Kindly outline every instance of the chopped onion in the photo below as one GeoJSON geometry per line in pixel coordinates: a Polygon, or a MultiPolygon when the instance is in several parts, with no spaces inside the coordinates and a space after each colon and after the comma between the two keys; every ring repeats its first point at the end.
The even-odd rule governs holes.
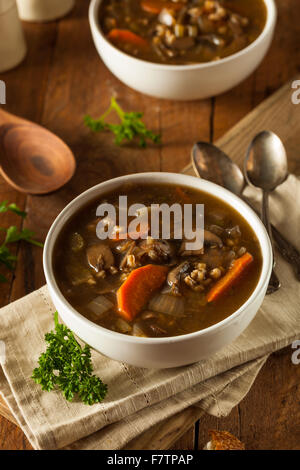
{"type": "Polygon", "coordinates": [[[133,325],[132,334],[133,336],[142,337],[147,337],[147,336],[138,323],[136,323],[133,325]]]}
{"type": "Polygon", "coordinates": [[[120,332],[126,334],[126,333],[130,333],[132,330],[132,329],[131,325],[126,322],[126,321],[121,318],[118,318],[116,321],[116,326],[120,332]]]}
{"type": "Polygon", "coordinates": [[[184,309],[185,311],[184,298],[165,294],[158,293],[150,301],[148,305],[149,309],[158,312],[170,315],[177,317],[184,317],[184,309]]]}
{"type": "Polygon", "coordinates": [[[98,316],[102,316],[102,315],[113,307],[113,303],[106,298],[105,296],[101,295],[94,299],[88,304],[88,308],[94,313],[98,316]]]}

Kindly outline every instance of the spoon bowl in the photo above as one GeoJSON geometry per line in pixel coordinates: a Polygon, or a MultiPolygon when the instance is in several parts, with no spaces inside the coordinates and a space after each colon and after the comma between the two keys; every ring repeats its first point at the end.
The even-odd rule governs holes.
{"type": "Polygon", "coordinates": [[[0,110],[0,173],[9,184],[19,191],[31,194],[46,194],[54,191],[65,185],[72,178],[76,167],[74,155],[66,144],[58,137],[43,127],[0,110]]]}
{"type": "Polygon", "coordinates": [[[255,136],[248,149],[244,167],[245,171],[245,176],[249,184],[257,187],[269,192],[274,190],[274,189],[285,181],[288,175],[287,161],[287,157],[285,149],[281,140],[276,134],[270,131],[263,131],[255,136]]]}
{"type": "Polygon", "coordinates": [[[211,143],[203,142],[198,142],[192,147],[191,158],[194,170],[197,176],[220,185],[237,195],[240,196],[245,186],[244,176],[238,166],[220,149],[211,143]]]}

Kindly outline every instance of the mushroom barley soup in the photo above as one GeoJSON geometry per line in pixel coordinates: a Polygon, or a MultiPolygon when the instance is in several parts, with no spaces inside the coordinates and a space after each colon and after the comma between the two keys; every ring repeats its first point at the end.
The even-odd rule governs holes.
{"type": "MultiPolygon", "coordinates": [[[[262,266],[262,256],[256,235],[241,215],[224,202],[202,191],[171,185],[146,185],[126,184],[121,187],[118,193],[110,193],[86,205],[66,224],[57,241],[54,252],[54,267],[57,283],[64,296],[75,309],[90,320],[110,330],[129,335],[144,337],[161,337],[182,335],[204,329],[221,321],[238,309],[249,297],[257,285],[262,266]],[[204,204],[204,243],[202,249],[188,251],[185,239],[172,239],[172,225],[170,240],[147,238],[133,240],[126,230],[116,224],[113,239],[100,240],[96,234],[96,227],[101,218],[95,217],[97,207],[104,202],[112,203],[118,214],[119,194],[128,196],[128,207],[135,203],[144,204],[151,217],[151,204],[194,204],[204,204]],[[126,239],[120,240],[120,232],[125,233],[126,239]]],[[[139,236],[146,231],[139,225],[134,235],[139,236]]],[[[130,222],[133,218],[128,217],[128,227],[130,222]]]]}
{"type": "Polygon", "coordinates": [[[125,53],[147,61],[166,64],[194,64],[213,61],[229,56],[243,49],[253,42],[262,32],[266,22],[267,10],[263,0],[103,0],[99,14],[100,25],[107,39],[125,53]]]}

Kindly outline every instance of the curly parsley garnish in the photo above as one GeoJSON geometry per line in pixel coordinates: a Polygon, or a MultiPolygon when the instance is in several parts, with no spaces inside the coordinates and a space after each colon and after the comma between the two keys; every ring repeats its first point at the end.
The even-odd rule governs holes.
{"type": "Polygon", "coordinates": [[[64,325],[58,322],[58,314],[56,311],[54,315],[55,327],[55,331],[45,334],[45,340],[48,345],[46,352],[41,354],[38,362],[39,367],[34,369],[32,377],[35,382],[41,385],[43,391],[52,391],[57,386],[62,392],[65,398],[71,402],[76,394],[85,404],[90,405],[101,402],[107,394],[107,385],[104,384],[99,377],[92,375],[93,369],[91,359],[91,354],[90,347],[86,344],[83,349],[75,338],[71,330],[64,325]]]}
{"type": "Polygon", "coordinates": [[[142,148],[147,146],[147,140],[152,140],[155,144],[160,143],[161,136],[149,130],[148,129],[141,119],[144,113],[139,112],[124,112],[113,96],[109,108],[97,120],[88,115],[84,116],[84,121],[87,127],[89,127],[92,131],[97,132],[108,130],[112,132],[115,136],[115,144],[120,145],[124,140],[131,141],[138,137],[139,140],[139,144],[142,148]],[[113,124],[106,122],[105,118],[113,111],[115,111],[120,119],[120,124],[113,124]]]}
{"type": "MultiPolygon", "coordinates": [[[[15,263],[17,259],[11,252],[8,246],[9,244],[18,242],[18,241],[22,240],[40,247],[43,247],[43,244],[33,239],[35,233],[25,228],[20,230],[15,226],[11,226],[7,228],[0,227],[0,231],[5,232],[5,236],[4,241],[0,246],[0,263],[10,270],[13,270],[15,263]]],[[[14,203],[8,204],[7,200],[0,202],[0,213],[4,213],[8,211],[12,212],[18,215],[24,219],[27,214],[23,211],[14,203]]],[[[0,282],[7,282],[7,278],[2,274],[0,274],[0,282]]]]}

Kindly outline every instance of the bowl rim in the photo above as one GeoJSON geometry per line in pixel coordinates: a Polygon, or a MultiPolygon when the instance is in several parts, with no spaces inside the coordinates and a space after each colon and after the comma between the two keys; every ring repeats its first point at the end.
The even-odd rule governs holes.
{"type": "Polygon", "coordinates": [[[254,41],[246,47],[235,53],[216,61],[188,65],[182,64],[178,65],[168,64],[163,64],[147,61],[130,55],[119,49],[110,42],[103,33],[99,24],[98,15],[100,5],[103,0],[91,0],[89,7],[89,20],[92,32],[96,31],[101,38],[105,43],[112,50],[120,55],[125,59],[131,60],[137,64],[158,70],[172,70],[177,71],[205,69],[210,67],[214,68],[227,63],[244,56],[245,55],[261,43],[263,42],[266,37],[272,30],[275,25],[277,17],[277,8],[274,0],[263,0],[267,11],[267,17],[265,25],[262,31],[254,41]]]}
{"type": "Polygon", "coordinates": [[[178,173],[160,172],[149,172],[126,175],[107,180],[86,190],[71,201],[58,215],[52,224],[47,235],[43,252],[43,267],[50,296],[54,295],[63,306],[67,309],[69,314],[82,324],[105,336],[114,337],[126,343],[155,344],[180,342],[204,335],[208,335],[225,327],[230,323],[239,318],[257,297],[262,290],[266,289],[271,274],[273,257],[271,243],[265,227],[254,211],[240,198],[219,185],[197,177],[178,173]],[[125,182],[140,182],[146,179],[151,185],[155,177],[158,183],[180,184],[212,194],[235,209],[250,225],[254,229],[252,223],[256,226],[255,230],[261,249],[263,263],[258,283],[248,299],[234,312],[223,320],[207,328],[183,335],[158,338],[144,338],[127,335],[107,329],[89,320],[77,311],[67,300],[63,295],[55,279],[53,268],[53,251],[58,236],[68,220],[81,208],[97,197],[97,193],[104,194],[117,188],[125,182]],[[247,215],[252,218],[252,222],[248,221],[247,215]]]}

